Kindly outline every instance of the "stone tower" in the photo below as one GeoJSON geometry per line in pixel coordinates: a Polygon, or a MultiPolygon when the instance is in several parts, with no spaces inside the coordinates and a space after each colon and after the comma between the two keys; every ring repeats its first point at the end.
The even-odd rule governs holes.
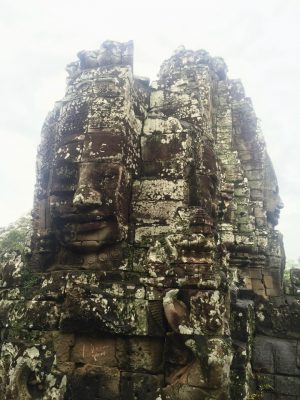
{"type": "Polygon", "coordinates": [[[0,385],[4,399],[81,400],[154,400],[249,399],[264,395],[266,399],[297,399],[300,392],[300,366],[296,351],[300,334],[297,272],[293,274],[294,284],[283,290],[284,254],[281,236],[275,228],[282,207],[276,177],[250,99],[246,97],[240,81],[228,79],[225,61],[210,56],[206,51],[179,50],[161,66],[158,80],[150,84],[148,79],[133,75],[133,44],[107,41],[96,51],[81,51],[76,62],[69,64],[66,95],[54,108],[45,121],[38,156],[31,254],[21,266],[13,262],[3,264],[1,275],[1,341],[0,385]],[[294,392],[280,383],[284,374],[295,382],[294,392]]]}

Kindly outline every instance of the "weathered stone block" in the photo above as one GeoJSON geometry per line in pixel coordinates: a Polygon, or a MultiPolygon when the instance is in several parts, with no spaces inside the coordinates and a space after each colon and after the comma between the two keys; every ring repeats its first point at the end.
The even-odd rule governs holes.
{"type": "Polygon", "coordinates": [[[190,297],[190,312],[188,320],[179,326],[179,331],[181,334],[212,335],[222,335],[226,334],[228,328],[227,324],[226,315],[225,297],[223,293],[219,291],[214,291],[209,290],[205,291],[198,291],[190,297]]]}
{"type": "Polygon", "coordinates": [[[97,367],[87,365],[77,369],[74,374],[67,378],[67,384],[65,398],[69,400],[80,400],[84,399],[89,400],[101,399],[106,400],[120,400],[120,392],[119,388],[120,382],[120,374],[119,370],[115,368],[97,367]]]}
{"type": "Polygon", "coordinates": [[[300,307],[298,302],[294,298],[290,303],[286,298],[278,304],[273,300],[268,302],[257,302],[256,311],[256,328],[258,332],[266,335],[284,338],[288,337],[297,339],[300,338],[299,330],[300,326],[300,307]]]}
{"type": "Polygon", "coordinates": [[[187,165],[186,160],[177,159],[170,161],[159,161],[143,162],[141,167],[142,169],[141,174],[142,178],[155,179],[169,179],[167,180],[182,179],[186,177],[187,171],[187,165]]]}
{"type": "Polygon", "coordinates": [[[141,145],[142,147],[142,159],[147,162],[152,161],[164,161],[186,157],[187,147],[191,144],[187,137],[183,134],[162,134],[160,135],[156,134],[154,135],[142,137],[141,145]]]}
{"type": "Polygon", "coordinates": [[[148,301],[135,299],[133,300],[128,299],[118,303],[116,299],[98,295],[93,298],[79,301],[75,298],[68,296],[67,301],[68,307],[62,310],[60,318],[60,329],[65,332],[88,333],[93,326],[93,331],[107,333],[116,333],[126,335],[153,335],[162,334],[157,332],[149,320],[150,316],[149,305],[148,301]]]}
{"type": "Polygon", "coordinates": [[[84,144],[82,161],[100,160],[111,160],[115,162],[121,161],[124,154],[123,149],[125,145],[125,141],[124,136],[113,133],[94,133],[85,136],[84,144]]]}
{"type": "Polygon", "coordinates": [[[253,301],[249,300],[239,300],[234,304],[232,304],[231,313],[231,335],[233,339],[239,342],[244,343],[248,345],[252,337],[254,329],[254,306],[253,301]]]}
{"type": "Polygon", "coordinates": [[[164,347],[164,343],[162,339],[150,338],[136,337],[134,338],[118,338],[116,342],[116,356],[120,368],[128,371],[139,372],[148,372],[152,374],[160,372],[162,368],[164,347]]]}
{"type": "Polygon", "coordinates": [[[125,400],[155,400],[160,397],[161,392],[161,388],[163,384],[163,376],[159,375],[144,374],[138,373],[123,372],[121,376],[121,383],[120,388],[121,394],[120,399],[125,400]]]}
{"type": "Polygon", "coordinates": [[[268,336],[256,336],[254,341],[253,356],[253,366],[254,370],[262,373],[281,374],[295,376],[300,376],[300,370],[297,366],[297,340],[288,340],[266,337],[268,336]]]}
{"type": "Polygon", "coordinates": [[[59,364],[70,361],[71,352],[71,348],[74,346],[75,342],[75,338],[74,334],[66,334],[58,332],[54,333],[54,345],[56,353],[57,359],[57,363],[59,364]]]}
{"type": "Polygon", "coordinates": [[[71,351],[70,358],[71,361],[78,364],[88,364],[107,367],[117,367],[118,363],[116,355],[116,339],[112,338],[94,338],[86,336],[77,336],[71,351]]]}
{"type": "Polygon", "coordinates": [[[284,395],[295,396],[299,397],[300,395],[300,379],[299,377],[291,376],[275,375],[275,386],[274,388],[277,393],[284,395]]]}
{"type": "Polygon", "coordinates": [[[290,272],[291,280],[292,284],[296,286],[300,286],[300,269],[291,269],[290,272]]]}
{"type": "Polygon", "coordinates": [[[163,393],[162,398],[164,400],[207,400],[211,398],[219,400],[223,399],[227,399],[229,398],[227,393],[221,390],[216,392],[214,391],[207,391],[203,389],[191,386],[184,384],[173,384],[175,385],[170,385],[163,389],[163,393]]]}
{"type": "Polygon", "coordinates": [[[135,182],[133,189],[133,195],[136,201],[153,201],[170,200],[181,201],[185,199],[187,195],[187,186],[184,180],[171,181],[164,179],[158,179],[154,180],[144,180],[140,182],[135,182]]]}
{"type": "Polygon", "coordinates": [[[135,204],[133,211],[133,216],[137,221],[145,224],[149,224],[160,223],[170,221],[175,218],[177,212],[184,206],[183,202],[179,201],[143,201],[135,204]]]}

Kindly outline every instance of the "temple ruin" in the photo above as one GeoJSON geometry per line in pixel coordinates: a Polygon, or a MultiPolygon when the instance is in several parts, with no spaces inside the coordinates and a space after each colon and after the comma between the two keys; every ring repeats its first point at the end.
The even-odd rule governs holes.
{"type": "Polygon", "coordinates": [[[57,102],[44,123],[37,161],[37,172],[30,251],[26,256],[18,254],[1,264],[0,275],[1,354],[0,365],[0,391],[4,400],[227,400],[300,400],[300,270],[292,270],[290,282],[283,282],[285,258],[281,234],[275,229],[282,205],[275,173],[252,104],[239,80],[228,79],[225,62],[203,50],[193,51],[181,48],[162,64],[157,81],[133,75],[133,43],[105,41],[98,50],[78,52],[78,61],[68,64],[66,96],[57,102]]]}

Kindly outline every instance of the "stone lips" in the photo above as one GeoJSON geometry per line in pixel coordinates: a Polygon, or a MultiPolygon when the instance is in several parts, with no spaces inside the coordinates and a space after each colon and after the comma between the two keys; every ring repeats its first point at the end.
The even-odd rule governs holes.
{"type": "Polygon", "coordinates": [[[133,76],[133,44],[106,41],[97,50],[78,52],[79,61],[69,64],[66,95],[48,116],[42,129],[42,142],[39,149],[30,258],[23,263],[6,262],[1,271],[1,347],[0,386],[5,400],[13,398],[32,399],[144,399],[148,400],[187,399],[247,399],[255,391],[267,390],[270,399],[298,398],[295,390],[280,386],[285,364],[289,367],[287,374],[298,382],[298,362],[295,357],[288,363],[285,357],[269,362],[269,353],[297,348],[297,324],[290,315],[299,316],[297,303],[298,285],[295,273],[286,298],[283,289],[284,251],[280,234],[274,229],[282,207],[276,177],[263,140],[251,101],[245,95],[240,81],[228,79],[224,60],[212,57],[204,50],[192,51],[182,48],[162,64],[158,80],[150,85],[148,79],[133,76]],[[272,382],[272,387],[262,383],[264,379],[272,382]],[[274,315],[280,315],[280,321],[275,323],[274,315]]]}

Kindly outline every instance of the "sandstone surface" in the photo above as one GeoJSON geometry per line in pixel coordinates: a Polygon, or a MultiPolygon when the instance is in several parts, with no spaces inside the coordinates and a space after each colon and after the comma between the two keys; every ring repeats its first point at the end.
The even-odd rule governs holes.
{"type": "Polygon", "coordinates": [[[246,95],[240,81],[229,79],[224,61],[202,50],[194,51],[181,48],[161,66],[157,81],[150,83],[148,79],[133,75],[133,43],[106,41],[96,51],[79,51],[77,61],[69,64],[66,95],[47,116],[38,153],[36,183],[30,252],[19,249],[1,258],[0,281],[0,323],[1,335],[0,390],[4,399],[81,400],[172,400],[233,399],[300,400],[300,273],[292,269],[289,284],[283,282],[285,259],[282,236],[275,228],[282,206],[275,173],[251,101],[246,95]]]}

